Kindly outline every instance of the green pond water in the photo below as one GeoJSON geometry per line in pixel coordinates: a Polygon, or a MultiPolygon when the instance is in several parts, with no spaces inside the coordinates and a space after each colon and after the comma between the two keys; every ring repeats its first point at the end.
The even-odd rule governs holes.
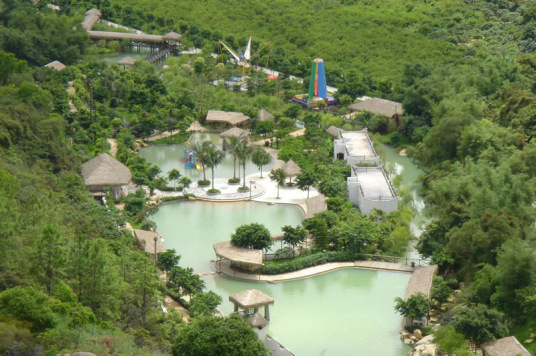
{"type": "MultiPolygon", "coordinates": [[[[185,169],[184,144],[172,144],[170,145],[157,145],[144,148],[140,151],[140,156],[146,159],[147,161],[158,165],[165,176],[170,169],[178,169],[181,174],[195,181],[203,178],[203,172],[196,169],[185,169]]],[[[222,164],[215,169],[215,178],[233,178],[233,159],[231,155],[227,154],[222,164]]],[[[217,133],[194,133],[190,139],[192,143],[199,141],[210,141],[216,145],[221,149],[222,145],[222,140],[217,133]]],[[[252,163],[249,160],[246,165],[246,175],[258,172],[258,168],[252,163]]],[[[263,167],[263,172],[268,172],[273,165],[273,162],[263,167]]],[[[207,179],[210,179],[211,171],[207,167],[206,171],[207,179]]],[[[238,161],[236,167],[236,176],[239,176],[238,161]]]]}

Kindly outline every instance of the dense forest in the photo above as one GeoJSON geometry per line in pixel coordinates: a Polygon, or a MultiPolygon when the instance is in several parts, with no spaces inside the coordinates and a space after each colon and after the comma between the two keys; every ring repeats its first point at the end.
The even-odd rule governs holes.
{"type": "MultiPolygon", "coordinates": [[[[126,228],[125,221],[144,229],[154,228],[142,194],[127,197],[124,212],[98,204],[87,192],[80,175],[81,163],[109,149],[107,138],[115,137],[118,143],[117,158],[131,169],[134,183],[165,189],[168,183],[159,170],[135,154],[135,141],[156,131],[175,130],[181,135],[194,120],[202,121],[209,109],[239,111],[253,118],[261,107],[275,114],[278,127],[251,126],[256,135],[274,134],[280,143],[280,158],[294,160],[308,173],[319,173],[309,181],[304,174],[303,186],[314,185],[328,197],[328,211],[302,224],[319,243],[318,250],[331,249],[334,256],[344,247],[351,248],[353,241],[369,241],[380,253],[401,254],[407,242],[411,199],[403,189],[399,192],[406,206],[397,214],[383,217],[381,225],[363,217],[344,200],[346,168],[331,162],[330,143],[323,130],[331,125],[351,129],[366,127],[378,134],[378,140],[404,149],[423,170],[424,195],[430,220],[416,247],[441,268],[434,298],[441,304],[449,300],[441,321],[440,340],[470,341],[474,345],[512,333],[524,342],[536,327],[536,271],[534,221],[536,143],[532,140],[536,132],[536,64],[534,30],[536,23],[536,1],[477,0],[471,1],[348,0],[332,1],[197,1],[146,0],[56,1],[62,10],[54,12],[44,1],[4,0],[0,2],[0,293],[0,331],[8,336],[0,341],[0,352],[47,355],[84,349],[99,353],[163,352],[181,354],[193,344],[192,337],[199,328],[242,330],[245,324],[233,317],[220,320],[210,316],[219,302],[173,253],[163,256],[158,266],[176,276],[170,284],[160,280],[149,257],[126,228]],[[208,83],[233,73],[233,65],[212,58],[221,39],[234,48],[243,47],[251,34],[256,49],[270,42],[270,53],[262,53],[257,63],[264,65],[269,54],[270,68],[307,78],[312,58],[325,59],[329,85],[339,87],[338,98],[346,105],[362,94],[403,102],[405,112],[400,128],[393,130],[366,114],[348,118],[328,113],[309,113],[285,102],[294,94],[304,92],[304,86],[284,77],[276,83],[259,75],[244,94],[208,83]],[[80,25],[85,11],[93,7],[101,9],[104,18],[151,33],[179,32],[184,35],[183,46],[203,48],[202,56],[169,58],[166,72],[139,60],[130,71],[97,59],[123,49],[122,43],[92,43],[80,25]],[[161,311],[164,294],[180,298],[182,293],[192,294],[193,322],[187,325],[178,313],[161,311]],[[298,121],[306,127],[306,136],[296,140],[287,135],[298,121]],[[55,59],[69,65],[62,73],[41,67],[55,59]],[[443,288],[448,297],[453,289],[462,288],[455,298],[440,296],[443,288]]],[[[261,354],[266,351],[252,339],[242,354],[261,354]]],[[[536,347],[529,343],[524,346],[535,353],[536,347]]]]}

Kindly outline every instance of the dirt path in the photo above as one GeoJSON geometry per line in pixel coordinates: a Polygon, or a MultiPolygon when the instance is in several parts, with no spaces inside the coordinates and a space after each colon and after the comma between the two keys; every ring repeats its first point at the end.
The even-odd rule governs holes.
{"type": "Polygon", "coordinates": [[[117,153],[117,143],[115,139],[109,138],[108,137],[107,141],[110,145],[110,152],[113,157],[115,157],[117,153]]]}

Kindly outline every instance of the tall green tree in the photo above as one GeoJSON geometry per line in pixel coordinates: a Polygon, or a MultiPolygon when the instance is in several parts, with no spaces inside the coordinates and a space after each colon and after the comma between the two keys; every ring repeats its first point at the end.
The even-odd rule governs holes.
{"type": "Polygon", "coordinates": [[[271,170],[269,175],[270,179],[271,180],[275,182],[277,186],[277,200],[279,197],[279,188],[285,186],[286,174],[284,170],[280,168],[276,169],[271,170]]]}
{"type": "Polygon", "coordinates": [[[254,151],[251,158],[252,162],[258,167],[261,173],[261,179],[262,177],[262,167],[265,165],[269,164],[272,160],[270,154],[263,149],[262,148],[258,148],[254,150],[254,151]]]}
{"type": "Polygon", "coordinates": [[[235,232],[231,236],[231,242],[234,246],[253,249],[261,249],[259,250],[269,249],[273,242],[269,231],[264,225],[257,223],[252,223],[250,224],[242,225],[236,228],[235,232]]]}

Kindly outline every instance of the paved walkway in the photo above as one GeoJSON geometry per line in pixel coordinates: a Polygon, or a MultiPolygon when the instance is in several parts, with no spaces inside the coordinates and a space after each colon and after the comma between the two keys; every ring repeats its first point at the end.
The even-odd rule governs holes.
{"type": "Polygon", "coordinates": [[[255,282],[270,283],[285,282],[308,278],[344,269],[354,268],[387,271],[407,273],[412,273],[414,269],[412,267],[402,264],[385,262],[371,261],[339,262],[328,263],[287,273],[272,275],[266,275],[250,274],[236,271],[230,267],[230,262],[226,260],[217,263],[216,267],[220,273],[226,277],[239,280],[245,280],[255,282]]]}

